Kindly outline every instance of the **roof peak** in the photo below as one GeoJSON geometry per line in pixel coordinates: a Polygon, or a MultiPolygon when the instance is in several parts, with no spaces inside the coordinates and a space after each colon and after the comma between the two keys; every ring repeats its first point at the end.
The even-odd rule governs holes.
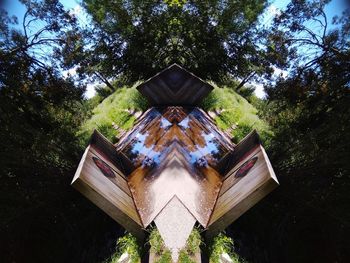
{"type": "Polygon", "coordinates": [[[159,105],[164,106],[178,105],[185,106],[196,106],[210,93],[213,88],[214,87],[209,84],[192,73],[175,63],[174,63],[146,81],[137,87],[138,91],[147,98],[151,106],[159,105]]]}

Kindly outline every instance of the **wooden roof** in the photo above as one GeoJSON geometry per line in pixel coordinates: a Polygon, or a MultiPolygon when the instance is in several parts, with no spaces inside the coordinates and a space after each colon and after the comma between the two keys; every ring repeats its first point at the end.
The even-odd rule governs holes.
{"type": "Polygon", "coordinates": [[[160,72],[153,77],[141,84],[137,87],[138,91],[147,98],[151,106],[174,106],[178,105],[185,106],[196,106],[210,93],[214,86],[212,86],[198,77],[176,64],[174,64],[160,72]]]}

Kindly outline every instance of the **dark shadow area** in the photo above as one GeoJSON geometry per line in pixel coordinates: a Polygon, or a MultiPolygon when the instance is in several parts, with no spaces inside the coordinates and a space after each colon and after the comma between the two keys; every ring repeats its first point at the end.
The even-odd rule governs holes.
{"type": "Polygon", "coordinates": [[[275,171],[279,176],[280,186],[267,197],[242,216],[227,229],[227,234],[234,239],[236,251],[249,262],[328,262],[350,262],[349,239],[350,232],[349,215],[350,197],[348,193],[350,183],[348,178],[332,178],[328,176],[327,180],[322,175],[315,177],[305,175],[301,176],[294,176],[292,181],[287,175],[282,175],[275,171]]]}
{"type": "Polygon", "coordinates": [[[109,257],[114,252],[117,238],[123,234],[124,230],[114,221],[92,204],[69,185],[71,178],[58,178],[53,176],[44,179],[27,175],[21,179],[13,178],[2,178],[0,187],[1,203],[0,254],[1,262],[100,262],[109,257]]]}

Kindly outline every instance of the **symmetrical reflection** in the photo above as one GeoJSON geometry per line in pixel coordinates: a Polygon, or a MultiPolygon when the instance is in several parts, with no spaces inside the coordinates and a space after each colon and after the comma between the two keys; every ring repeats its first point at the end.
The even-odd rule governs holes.
{"type": "Polygon", "coordinates": [[[211,121],[204,112],[197,108],[168,107],[164,109],[153,108],[146,113],[129,135],[124,138],[118,145],[118,149],[126,155],[132,162],[135,168],[141,165],[148,166],[159,165],[167,153],[166,149],[173,143],[178,143],[184,151],[187,161],[192,164],[200,166],[204,166],[209,165],[215,168],[220,159],[229,151],[233,149],[232,143],[223,134],[219,133],[211,121]]]}
{"type": "Polygon", "coordinates": [[[206,113],[197,108],[168,107],[163,109],[159,108],[152,108],[142,116],[131,132],[123,138],[117,146],[117,150],[129,158],[134,167],[134,171],[128,176],[128,181],[134,200],[142,221],[145,227],[152,222],[162,208],[170,201],[173,196],[177,196],[179,199],[203,226],[207,225],[222,183],[222,178],[215,169],[217,165],[225,154],[233,150],[233,145],[228,138],[217,130],[206,113]]]}

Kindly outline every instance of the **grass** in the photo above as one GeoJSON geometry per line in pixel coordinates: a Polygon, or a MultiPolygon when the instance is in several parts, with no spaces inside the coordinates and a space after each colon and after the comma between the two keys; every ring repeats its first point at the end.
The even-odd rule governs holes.
{"type": "Polygon", "coordinates": [[[124,87],[118,90],[109,96],[93,109],[91,118],[86,121],[82,126],[78,134],[82,142],[86,144],[94,129],[96,129],[113,142],[117,141],[115,136],[119,134],[113,127],[113,123],[124,130],[128,130],[132,127],[135,120],[135,117],[129,114],[126,110],[132,110],[143,111],[147,109],[147,103],[144,97],[137,91],[135,86],[130,88],[124,87]]]}
{"type": "Polygon", "coordinates": [[[154,263],[172,263],[172,261],[171,252],[169,250],[165,250],[160,256],[158,260],[154,263]]]}
{"type": "MultiPolygon", "coordinates": [[[[231,132],[233,138],[236,143],[245,137],[251,130],[256,129],[261,136],[262,141],[268,146],[271,138],[273,134],[266,123],[258,115],[258,110],[244,98],[232,89],[226,87],[220,88],[212,83],[215,88],[204,100],[201,105],[204,110],[209,111],[220,110],[221,112],[215,119],[216,124],[220,129],[226,131],[232,127],[236,127],[231,132]]],[[[129,114],[127,110],[145,111],[147,108],[147,102],[143,96],[135,89],[137,84],[130,88],[124,87],[117,90],[105,99],[92,110],[91,116],[82,126],[77,135],[81,138],[82,144],[86,144],[94,129],[99,131],[112,142],[116,142],[116,137],[118,133],[113,127],[113,123],[125,131],[131,129],[134,123],[135,117],[129,114]]]]}
{"type": "Polygon", "coordinates": [[[215,237],[209,247],[210,262],[213,263],[220,263],[221,261],[220,257],[223,253],[227,253],[230,257],[233,262],[236,263],[242,263],[247,262],[239,256],[239,255],[234,252],[233,247],[234,249],[234,244],[233,240],[229,237],[227,237],[224,233],[220,233],[219,235],[215,237]]]}
{"type": "Polygon", "coordinates": [[[179,254],[179,263],[196,263],[191,257],[185,250],[181,250],[179,254]]]}
{"type": "Polygon", "coordinates": [[[192,255],[198,251],[199,251],[200,247],[200,246],[202,243],[202,239],[200,234],[200,230],[198,228],[194,228],[191,233],[186,243],[186,250],[188,254],[192,255]]]}
{"type": "MultiPolygon", "coordinates": [[[[232,239],[228,237],[223,233],[218,234],[209,245],[209,255],[211,263],[217,263],[221,262],[220,257],[223,253],[227,253],[234,263],[245,263],[246,261],[233,251],[234,243],[232,239]]],[[[112,256],[102,263],[117,263],[120,257],[126,252],[129,254],[130,259],[129,263],[139,263],[141,259],[141,249],[139,246],[135,237],[129,233],[117,240],[116,251],[112,256]]],[[[157,259],[156,263],[172,263],[171,253],[170,250],[165,247],[164,242],[159,232],[155,226],[150,233],[148,242],[150,245],[151,252],[155,253],[158,259],[157,259]]],[[[178,263],[196,263],[193,259],[194,254],[199,251],[202,244],[202,240],[199,228],[194,228],[191,233],[186,243],[186,247],[180,251],[178,263]]]]}
{"type": "Polygon", "coordinates": [[[222,111],[215,119],[216,124],[220,129],[225,131],[230,129],[233,126],[237,127],[232,130],[231,134],[233,137],[235,142],[238,142],[245,137],[248,133],[254,129],[256,129],[261,136],[264,143],[268,144],[272,134],[266,122],[259,118],[257,109],[244,98],[233,90],[227,87],[221,88],[212,83],[215,88],[204,100],[201,105],[204,110],[209,111],[217,110],[222,111]]]}
{"type": "Polygon", "coordinates": [[[151,230],[148,241],[150,245],[150,251],[154,253],[155,253],[158,258],[156,262],[157,263],[171,263],[172,261],[171,254],[170,250],[166,248],[163,240],[157,228],[155,227],[151,229],[151,230]]]}
{"type": "MultiPolygon", "coordinates": [[[[159,232],[156,228],[153,228],[150,233],[149,239],[149,243],[151,247],[151,252],[155,253],[158,257],[157,263],[171,263],[172,261],[171,256],[171,252],[165,247],[164,242],[159,232]]],[[[192,258],[197,251],[199,251],[202,240],[199,229],[194,228],[191,233],[186,243],[186,247],[180,251],[179,256],[179,263],[195,263],[192,258]]]]}
{"type": "Polygon", "coordinates": [[[137,242],[137,239],[129,233],[122,237],[121,237],[117,240],[116,251],[110,258],[103,262],[106,263],[117,263],[120,257],[126,252],[129,254],[129,262],[132,263],[139,263],[141,259],[141,250],[137,242]]]}
{"type": "Polygon", "coordinates": [[[149,243],[151,248],[151,252],[155,253],[156,255],[160,255],[164,252],[165,248],[165,246],[162,238],[156,227],[152,228],[149,237],[149,243]]]}

